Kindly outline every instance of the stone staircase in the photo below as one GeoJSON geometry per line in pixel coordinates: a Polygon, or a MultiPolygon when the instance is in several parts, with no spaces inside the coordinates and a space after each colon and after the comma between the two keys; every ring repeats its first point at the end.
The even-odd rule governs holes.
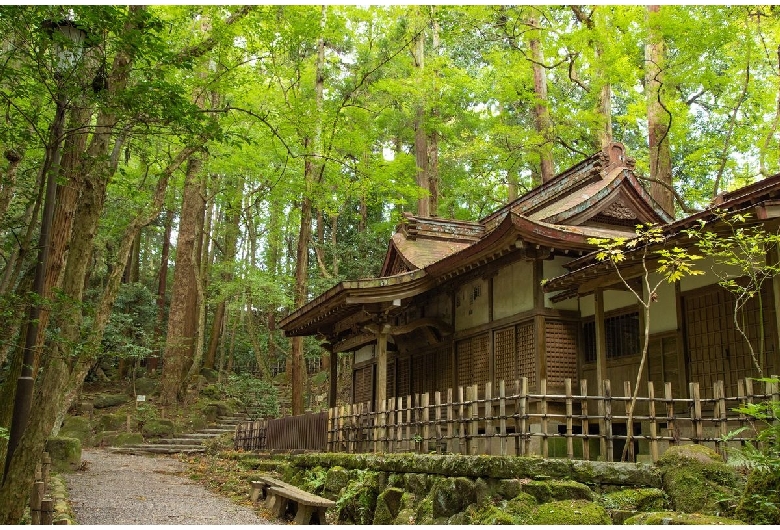
{"type": "Polygon", "coordinates": [[[207,428],[188,434],[180,434],[175,437],[157,439],[147,443],[117,447],[108,448],[111,452],[126,454],[166,454],[189,453],[201,453],[205,451],[204,442],[229,432],[233,433],[239,423],[248,421],[247,415],[243,413],[235,413],[231,416],[222,416],[217,418],[217,422],[207,428]]]}

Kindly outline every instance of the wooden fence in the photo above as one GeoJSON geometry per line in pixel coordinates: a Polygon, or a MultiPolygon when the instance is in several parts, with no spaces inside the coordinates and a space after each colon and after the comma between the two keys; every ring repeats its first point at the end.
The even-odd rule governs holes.
{"type": "Polygon", "coordinates": [[[234,445],[235,449],[269,451],[275,450],[284,451],[326,451],[328,412],[320,413],[312,413],[296,416],[242,423],[237,426],[234,445]]]}
{"type": "Polygon", "coordinates": [[[49,525],[53,524],[54,502],[50,494],[49,487],[52,462],[51,458],[48,452],[43,452],[41,460],[36,466],[33,484],[30,497],[30,513],[32,525],[49,525]]]}
{"type": "MultiPolygon", "coordinates": [[[[588,395],[586,380],[580,382],[579,394],[572,394],[572,380],[566,379],[562,393],[548,393],[546,381],[541,380],[538,393],[529,393],[527,378],[514,382],[514,392],[507,392],[503,380],[494,395],[491,383],[458,388],[454,396],[452,390],[389,399],[374,411],[368,402],[332,408],[329,413],[327,431],[327,450],[331,452],[402,452],[516,455],[612,460],[619,459],[627,440],[627,407],[632,395],[630,382],[624,383],[623,396],[613,396],[610,380],[605,382],[600,395],[588,395]]],[[[779,399],[777,384],[755,382],[764,389],[760,393],[749,378],[738,382],[738,397],[725,397],[723,382],[715,382],[712,398],[702,398],[698,383],[690,383],[688,397],[673,397],[671,382],[663,385],[663,396],[657,396],[652,382],[647,384],[645,395],[638,397],[633,417],[632,442],[627,451],[632,462],[640,454],[655,462],[666,447],[688,443],[707,444],[725,456],[727,444],[741,444],[755,437],[755,429],[749,429],[726,442],[724,438],[730,431],[742,427],[754,427],[749,418],[732,410],[737,406],[779,399]]]]}

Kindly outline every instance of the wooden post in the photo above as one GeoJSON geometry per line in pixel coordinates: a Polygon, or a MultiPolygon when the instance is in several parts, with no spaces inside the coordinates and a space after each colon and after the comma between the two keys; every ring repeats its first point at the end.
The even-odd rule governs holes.
{"type": "Polygon", "coordinates": [[[530,452],[530,441],[527,435],[527,407],[528,385],[527,377],[522,377],[520,380],[520,387],[518,413],[520,417],[520,443],[521,455],[528,455],[530,452]]]}
{"type": "Polygon", "coordinates": [[[499,383],[499,410],[500,424],[499,428],[500,438],[500,456],[507,456],[507,444],[506,435],[507,435],[506,414],[505,381],[502,379],[499,383]]]}
{"type": "Polygon", "coordinates": [[[402,452],[404,448],[403,445],[403,398],[399,396],[397,399],[397,404],[395,416],[396,416],[396,445],[395,452],[402,452]]]}
{"type": "Polygon", "coordinates": [[[726,421],[727,416],[725,398],[725,386],[723,380],[715,381],[713,388],[713,396],[716,401],[714,408],[714,421],[718,431],[719,436],[716,440],[716,450],[726,461],[726,446],[722,441],[728,433],[726,421]]]}
{"type": "Polygon", "coordinates": [[[413,411],[412,394],[407,395],[406,402],[407,407],[406,410],[405,436],[406,440],[406,449],[409,451],[413,451],[414,447],[414,443],[412,433],[412,417],[413,411]]]}
{"type": "Polygon", "coordinates": [[[459,454],[463,455],[468,454],[467,448],[466,431],[466,426],[464,390],[464,386],[458,386],[458,395],[459,411],[458,418],[459,422],[457,432],[458,430],[458,440],[459,454]]]}
{"type": "Polygon", "coordinates": [[[390,327],[388,324],[380,322],[376,337],[377,344],[376,385],[376,402],[377,404],[386,402],[387,396],[387,340],[390,327]]]}
{"type": "Polygon", "coordinates": [[[664,395],[666,403],[667,413],[667,428],[672,438],[670,445],[675,446],[679,445],[679,441],[676,429],[675,418],[675,410],[672,392],[672,382],[665,382],[664,395]]]}
{"type": "Polygon", "coordinates": [[[581,410],[583,419],[581,424],[583,437],[582,439],[583,457],[584,460],[590,460],[589,448],[589,431],[588,408],[588,398],[587,379],[582,379],[580,382],[580,392],[582,397],[581,406],[581,410]]]}
{"type": "Polygon", "coordinates": [[[648,381],[648,413],[650,420],[650,449],[651,459],[653,463],[657,463],[659,456],[658,452],[657,427],[656,411],[655,404],[654,385],[652,381],[648,381]]]}
{"type": "Polygon", "coordinates": [[[566,437],[567,456],[570,460],[574,458],[573,441],[573,408],[572,385],[571,378],[565,378],[564,382],[566,398],[566,437]]]}
{"type": "Polygon", "coordinates": [[[447,395],[447,451],[451,453],[455,453],[457,448],[455,441],[455,433],[457,432],[454,414],[453,397],[453,392],[452,388],[447,388],[447,395]]]}
{"type": "Polygon", "coordinates": [[[626,426],[626,438],[628,461],[633,462],[635,461],[633,437],[633,415],[630,423],[628,420],[629,412],[633,413],[631,401],[632,392],[631,387],[631,381],[624,381],[624,397],[626,398],[625,402],[626,426]]]}
{"type": "Polygon", "coordinates": [[[493,414],[492,393],[492,384],[490,380],[485,383],[485,405],[484,409],[485,423],[485,447],[484,454],[488,455],[492,455],[491,448],[494,432],[493,431],[493,422],[492,418],[493,414]]]}
{"type": "Polygon", "coordinates": [[[42,480],[36,479],[32,487],[30,501],[31,525],[37,525],[41,524],[41,505],[44,495],[44,484],[42,480]]]}
{"type": "Polygon", "coordinates": [[[422,436],[422,441],[420,445],[420,453],[424,454],[429,452],[430,434],[430,414],[429,405],[430,397],[428,392],[424,392],[421,397],[421,408],[422,436]]]}
{"type": "Polygon", "coordinates": [[[470,400],[471,406],[470,438],[469,449],[469,454],[474,455],[478,454],[478,449],[477,444],[479,437],[478,433],[479,419],[478,387],[478,384],[474,384],[473,386],[469,387],[471,396],[470,400]]]}
{"type": "Polygon", "coordinates": [[[52,461],[49,453],[44,450],[42,457],[42,477],[44,484],[44,491],[48,493],[49,489],[52,461]]]}
{"type": "Polygon", "coordinates": [[[542,445],[541,449],[543,458],[548,458],[549,454],[548,449],[548,423],[547,414],[548,410],[547,399],[547,383],[546,379],[541,379],[540,384],[541,404],[540,402],[541,424],[541,429],[542,445]]]}
{"type": "Polygon", "coordinates": [[[387,399],[378,401],[377,420],[375,424],[378,424],[378,429],[375,429],[376,433],[374,444],[374,452],[387,452],[386,441],[386,431],[385,427],[386,423],[386,409],[387,399]]]}
{"type": "Polygon", "coordinates": [[[604,430],[601,438],[604,440],[606,461],[611,463],[614,459],[613,452],[612,417],[611,382],[605,378],[603,385],[603,405],[604,415],[603,413],[604,430]]]}
{"type": "Polygon", "coordinates": [[[435,445],[436,453],[442,453],[446,452],[446,448],[443,448],[443,431],[441,421],[442,423],[442,412],[441,391],[435,391],[434,396],[435,410],[434,408],[435,416],[435,436],[436,440],[435,445]]]}
{"type": "Polygon", "coordinates": [[[703,437],[702,426],[702,409],[701,404],[699,382],[690,382],[689,387],[690,395],[693,402],[693,407],[691,410],[691,418],[693,426],[693,442],[697,444],[700,443],[703,437]]]}
{"type": "Polygon", "coordinates": [[[53,511],[54,501],[49,496],[41,501],[40,522],[41,525],[53,525],[53,511]]]}
{"type": "Polygon", "coordinates": [[[330,354],[329,379],[329,392],[328,399],[330,408],[333,408],[337,406],[338,387],[338,353],[332,351],[330,354]]]}

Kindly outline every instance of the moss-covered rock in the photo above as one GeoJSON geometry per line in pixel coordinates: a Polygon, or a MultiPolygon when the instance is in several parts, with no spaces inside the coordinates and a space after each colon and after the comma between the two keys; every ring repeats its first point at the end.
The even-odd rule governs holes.
{"type": "Polygon", "coordinates": [[[638,511],[648,512],[651,511],[661,511],[665,509],[666,501],[665,495],[662,490],[655,488],[641,488],[639,489],[625,489],[607,493],[602,496],[602,504],[609,510],[638,511]]]}
{"type": "Polygon", "coordinates": [[[205,378],[208,383],[215,383],[218,379],[219,373],[215,370],[207,368],[202,368],[200,374],[205,378]]]}
{"type": "Polygon", "coordinates": [[[737,498],[742,487],[743,480],[735,470],[724,463],[720,455],[705,446],[697,445],[670,447],[659,460],[658,465],[663,477],[663,488],[669,498],[671,508],[679,512],[712,515],[732,515],[734,510],[734,504],[732,500],[737,498]]]}
{"type": "Polygon", "coordinates": [[[430,488],[429,482],[427,474],[417,473],[407,473],[405,476],[405,489],[412,494],[422,497],[426,496],[430,488]]]}
{"type": "Polygon", "coordinates": [[[372,524],[379,494],[377,482],[377,473],[370,471],[359,471],[355,480],[351,481],[340,496],[337,502],[337,519],[341,522],[351,522],[357,524],[372,524]]]}
{"type": "Polygon", "coordinates": [[[159,383],[157,380],[146,377],[141,377],[135,381],[135,393],[138,395],[152,395],[156,390],[159,383]]]}
{"type": "Polygon", "coordinates": [[[233,410],[227,403],[220,401],[214,401],[216,402],[211,402],[204,406],[203,410],[203,414],[206,420],[213,423],[218,417],[232,415],[233,410]]]}
{"type": "Polygon", "coordinates": [[[624,524],[629,525],[739,525],[746,524],[741,521],[735,519],[699,514],[691,514],[667,511],[665,512],[652,512],[640,513],[626,520],[624,524]]]}
{"type": "Polygon", "coordinates": [[[142,429],[142,433],[144,437],[155,438],[163,437],[172,435],[175,429],[173,421],[165,419],[154,419],[144,423],[142,429]]]}
{"type": "Polygon", "coordinates": [[[144,441],[141,433],[134,433],[119,433],[114,437],[113,446],[120,447],[140,444],[144,441]]]}
{"type": "Polygon", "coordinates": [[[113,407],[124,404],[130,401],[130,397],[125,394],[99,394],[94,397],[93,402],[93,407],[96,409],[103,409],[113,407]]]}
{"type": "Polygon", "coordinates": [[[541,504],[533,511],[527,524],[544,525],[602,525],[611,524],[611,518],[604,507],[596,503],[585,500],[565,500],[541,504]]]}
{"type": "Polygon", "coordinates": [[[75,438],[79,439],[83,447],[92,445],[92,431],[91,424],[88,418],[80,416],[70,416],[65,418],[64,422],[58,435],[65,438],[75,438]]]}
{"type": "Polygon", "coordinates": [[[118,431],[126,428],[127,421],[127,417],[125,414],[117,413],[109,413],[98,416],[97,421],[96,430],[101,431],[118,431]]]}
{"type": "Polygon", "coordinates": [[[404,491],[400,501],[400,510],[394,521],[396,525],[402,524],[403,525],[414,524],[416,520],[417,499],[415,495],[404,491]]]}
{"type": "Polygon", "coordinates": [[[502,505],[504,510],[516,517],[524,524],[527,519],[528,519],[535,509],[537,504],[535,498],[528,494],[522,492],[502,505]]]}
{"type": "Polygon", "coordinates": [[[415,511],[415,524],[424,525],[429,525],[434,523],[433,510],[433,499],[431,495],[427,496],[420,502],[415,511]]]}
{"type": "Polygon", "coordinates": [[[503,499],[510,499],[515,497],[521,493],[522,489],[522,480],[518,479],[500,479],[495,482],[492,489],[493,494],[503,499]]]}
{"type": "MultiPolygon", "coordinates": [[[[488,525],[514,525],[523,524],[523,520],[519,517],[495,505],[489,504],[477,510],[473,517],[469,518],[471,524],[488,525]]],[[[458,524],[470,524],[468,523],[455,523],[458,524]]]]}
{"type": "Polygon", "coordinates": [[[577,499],[588,500],[592,500],[593,494],[591,490],[583,484],[573,481],[563,481],[551,480],[549,481],[531,481],[522,485],[522,491],[531,495],[540,503],[548,502],[558,500],[573,500],[577,499]]]}
{"type": "Polygon", "coordinates": [[[401,509],[401,501],[404,493],[403,489],[390,487],[386,489],[379,494],[374,515],[373,524],[378,525],[393,524],[401,509]]]}
{"type": "Polygon", "coordinates": [[[430,492],[430,497],[432,501],[432,514],[433,518],[444,517],[448,518],[458,512],[462,511],[469,505],[476,502],[476,489],[473,481],[465,477],[450,477],[436,483],[430,492]]]}
{"type": "Polygon", "coordinates": [[[752,524],[780,524],[780,470],[769,470],[753,469],[750,474],[736,510],[735,516],[739,519],[752,524]]]}
{"type": "Polygon", "coordinates": [[[342,467],[337,466],[328,470],[325,478],[324,487],[324,492],[332,494],[338,494],[342,489],[346,488],[350,480],[350,476],[349,471],[342,467]]]}
{"type": "Polygon", "coordinates": [[[81,461],[81,444],[80,440],[76,438],[60,437],[51,437],[46,442],[46,450],[49,454],[52,460],[52,469],[56,472],[72,472],[79,468],[81,461]]]}

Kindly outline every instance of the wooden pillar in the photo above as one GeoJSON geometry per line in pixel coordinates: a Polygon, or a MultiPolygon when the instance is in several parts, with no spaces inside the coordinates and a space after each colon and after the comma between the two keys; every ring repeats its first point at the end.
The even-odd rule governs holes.
{"type": "MultiPolygon", "coordinates": [[[[595,312],[594,316],[595,328],[596,350],[596,365],[597,391],[603,397],[604,382],[607,378],[606,373],[606,363],[607,359],[604,314],[604,294],[603,289],[597,288],[594,292],[594,302],[595,312]]],[[[599,415],[602,419],[599,420],[600,432],[600,460],[611,461],[611,455],[607,454],[608,450],[606,437],[606,431],[607,427],[604,417],[606,412],[605,401],[602,399],[598,401],[598,409],[599,415]]]]}
{"type": "MultiPolygon", "coordinates": [[[[772,369],[776,371],[780,370],[780,275],[775,275],[772,279],[773,300],[774,304],[776,323],[776,332],[772,339],[774,347],[773,349],[766,348],[766,354],[773,355],[774,358],[768,358],[765,363],[764,370],[772,369]]],[[[776,248],[769,252],[768,259],[769,263],[773,265],[780,262],[780,248],[776,248]]]]}
{"type": "Polygon", "coordinates": [[[376,337],[377,350],[376,373],[376,403],[382,403],[386,402],[387,396],[387,340],[390,327],[388,324],[380,324],[376,337]]]}
{"type": "Polygon", "coordinates": [[[536,359],[536,381],[539,382],[547,379],[546,327],[546,320],[543,312],[545,308],[545,302],[544,293],[542,289],[543,271],[543,261],[536,258],[533,262],[533,290],[535,315],[534,320],[535,355],[536,359]]]}
{"type": "Polygon", "coordinates": [[[337,407],[336,406],[338,391],[338,353],[334,352],[330,352],[329,367],[329,408],[337,407]]]}

